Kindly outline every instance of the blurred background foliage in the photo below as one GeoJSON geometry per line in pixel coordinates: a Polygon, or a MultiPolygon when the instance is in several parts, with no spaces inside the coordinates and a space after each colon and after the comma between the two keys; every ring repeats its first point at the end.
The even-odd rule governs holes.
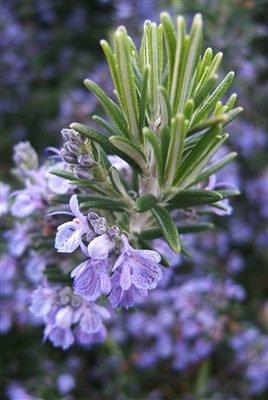
{"type": "MultiPolygon", "coordinates": [[[[113,91],[99,41],[103,38],[109,38],[111,30],[123,23],[132,37],[137,39],[146,18],[159,23],[158,15],[162,11],[167,11],[174,16],[182,13],[190,23],[195,13],[202,12],[204,20],[204,49],[209,46],[216,52],[223,51],[224,55],[221,74],[234,69],[236,76],[232,89],[238,94],[238,105],[244,107],[244,113],[229,128],[230,137],[228,146],[239,154],[234,166],[229,172],[242,192],[241,196],[232,201],[233,215],[223,218],[214,218],[218,228],[203,236],[195,244],[195,256],[193,260],[182,260],[178,273],[187,278],[199,267],[203,273],[229,274],[227,266],[236,259],[238,267],[231,275],[246,289],[247,297],[239,309],[229,311],[235,318],[233,330],[239,322],[248,325],[254,324],[266,335],[268,330],[267,233],[268,168],[267,163],[268,140],[267,136],[268,72],[268,2],[249,0],[195,0],[189,1],[103,0],[77,1],[47,0],[5,0],[1,5],[2,54],[1,61],[2,158],[1,162],[2,180],[8,181],[13,144],[21,140],[29,140],[43,158],[45,146],[61,146],[60,130],[74,121],[94,125],[90,115],[99,110],[96,99],[86,89],[83,84],[85,77],[94,80],[109,93],[113,91]]],[[[251,395],[236,387],[236,374],[229,370],[231,355],[224,345],[209,360],[199,363],[183,372],[174,373],[167,360],[141,371],[134,364],[135,356],[134,345],[131,341],[122,349],[111,341],[88,350],[73,346],[66,352],[53,348],[50,342],[41,347],[42,330],[35,327],[14,326],[2,339],[2,361],[5,371],[5,383],[20,382],[32,396],[18,394],[16,398],[4,392],[1,398],[15,400],[47,400],[63,398],[67,400],[106,399],[162,399],[265,400],[268,395],[267,391],[251,395]],[[76,386],[68,393],[61,391],[58,377],[67,372],[76,378],[76,386]],[[215,392],[205,393],[202,388],[216,377],[221,384],[215,392]]]]}

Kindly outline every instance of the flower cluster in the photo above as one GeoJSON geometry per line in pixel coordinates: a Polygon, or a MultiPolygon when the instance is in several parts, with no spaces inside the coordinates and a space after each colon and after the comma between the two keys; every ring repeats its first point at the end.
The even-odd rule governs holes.
{"type": "Polygon", "coordinates": [[[56,347],[61,346],[64,350],[74,343],[76,337],[77,341],[83,345],[89,345],[93,343],[102,341],[107,337],[107,332],[102,322],[102,319],[108,319],[111,315],[105,308],[91,302],[86,302],[80,297],[73,294],[70,287],[58,288],[54,288],[39,286],[32,294],[32,300],[30,310],[35,316],[42,318],[46,325],[44,335],[44,339],[49,338],[56,347]],[[71,329],[74,324],[75,326],[74,333],[71,329]]]}
{"type": "Polygon", "coordinates": [[[133,306],[134,302],[134,292],[146,297],[148,290],[155,288],[162,275],[161,269],[159,265],[161,258],[157,252],[150,250],[136,250],[131,247],[126,236],[121,234],[121,244],[120,241],[120,230],[116,225],[109,227],[105,218],[93,212],[88,213],[87,217],[80,212],[78,203],[77,196],[73,195],[70,200],[70,206],[72,213],[75,217],[72,222],[67,222],[59,226],[55,241],[55,246],[59,252],[73,252],[79,245],[88,259],[79,265],[72,271],[71,276],[74,277],[74,293],[83,297],[88,301],[94,300],[100,296],[100,294],[107,296],[114,307],[118,307],[123,304],[126,308],[133,306]]]}

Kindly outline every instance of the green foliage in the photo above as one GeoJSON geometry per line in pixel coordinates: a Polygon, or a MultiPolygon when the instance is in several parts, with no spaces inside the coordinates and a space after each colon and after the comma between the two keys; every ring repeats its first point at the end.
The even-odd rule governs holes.
{"type": "MultiPolygon", "coordinates": [[[[81,182],[71,178],[69,173],[64,173],[66,178],[82,187],[87,186],[101,195],[82,203],[82,208],[94,207],[113,212],[124,209],[132,222],[123,229],[131,234],[138,235],[146,228],[156,230],[158,224],[163,235],[172,250],[176,253],[180,252],[181,246],[178,231],[170,211],[178,213],[180,209],[186,209],[208,205],[226,210],[225,206],[218,203],[223,197],[220,193],[210,190],[201,190],[207,187],[205,180],[232,160],[235,155],[234,151],[212,165],[206,166],[229,135],[223,132],[224,127],[242,111],[241,107],[233,108],[236,98],[236,94],[231,95],[224,106],[221,100],[228,90],[234,78],[234,73],[230,72],[218,83],[218,69],[222,60],[222,53],[214,54],[210,47],[202,54],[203,22],[200,14],[196,14],[188,34],[184,17],[178,16],[175,28],[169,14],[165,12],[160,15],[160,25],[145,20],[141,46],[138,50],[122,25],[115,31],[113,47],[102,39],[101,45],[106,56],[114,86],[117,102],[113,100],[95,83],[87,79],[84,84],[99,100],[109,121],[98,116],[92,118],[107,131],[108,135],[97,129],[78,123],[72,123],[71,128],[89,140],[83,144],[83,151],[95,160],[96,165],[92,170],[94,177],[93,181],[81,182]],[[137,173],[138,179],[130,182],[115,167],[109,168],[105,152],[117,155],[131,167],[133,176],[137,173]]],[[[236,195],[238,191],[224,191],[224,197],[236,195]]],[[[52,173],[64,176],[58,170],[52,173]]],[[[119,217],[114,215],[115,221],[119,217]]]]}

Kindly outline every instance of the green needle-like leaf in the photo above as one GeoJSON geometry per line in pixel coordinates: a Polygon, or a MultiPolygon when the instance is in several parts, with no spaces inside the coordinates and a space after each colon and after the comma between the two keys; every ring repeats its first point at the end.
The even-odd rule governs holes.
{"type": "Polygon", "coordinates": [[[187,126],[187,121],[184,120],[184,116],[182,114],[178,114],[176,117],[171,120],[171,134],[166,163],[164,178],[163,180],[166,188],[168,188],[173,181],[174,177],[177,172],[181,157],[183,149],[187,126]]]}
{"type": "Polygon", "coordinates": [[[191,121],[190,126],[193,126],[202,121],[206,116],[212,109],[216,104],[217,102],[224,94],[228,89],[232,82],[234,77],[234,72],[230,71],[224,79],[220,84],[209,97],[203,105],[197,109],[193,117],[193,121],[191,121]]]}
{"type": "Polygon", "coordinates": [[[158,200],[156,198],[153,194],[147,194],[142,196],[137,199],[134,205],[134,210],[140,213],[146,212],[146,211],[150,210],[157,205],[158,200]]]}
{"type": "Polygon", "coordinates": [[[221,194],[223,199],[233,197],[241,194],[240,193],[238,190],[232,189],[234,190],[228,189],[224,189],[222,190],[218,190],[218,194],[219,193],[221,194]]]}
{"type": "Polygon", "coordinates": [[[145,118],[147,105],[148,99],[147,100],[148,92],[148,86],[149,76],[151,68],[150,65],[147,65],[144,70],[140,96],[139,109],[139,132],[141,140],[142,138],[142,130],[145,125],[145,118]]]}
{"type": "Polygon", "coordinates": [[[198,164],[199,164],[200,160],[204,158],[204,152],[207,152],[209,147],[218,134],[220,133],[222,129],[220,123],[207,131],[205,134],[192,149],[185,158],[179,168],[177,175],[174,180],[173,185],[174,187],[178,185],[188,176],[193,172],[198,164]]]}
{"type": "Polygon", "coordinates": [[[209,190],[204,190],[190,189],[188,190],[183,190],[179,191],[179,193],[171,199],[169,200],[168,204],[170,205],[169,209],[184,208],[185,208],[197,205],[213,203],[219,201],[223,199],[222,195],[215,191],[209,190]]]}
{"type": "Polygon", "coordinates": [[[138,164],[143,171],[147,170],[148,164],[144,154],[143,153],[136,145],[127,139],[119,136],[113,136],[109,138],[109,141],[118,149],[124,153],[128,155],[128,157],[132,158],[136,164],[138,164]]]}
{"type": "Polygon", "coordinates": [[[159,98],[161,113],[161,127],[170,126],[171,116],[171,109],[170,102],[168,96],[168,94],[166,90],[163,86],[159,86],[158,88],[159,98]]]}
{"type": "Polygon", "coordinates": [[[149,30],[148,35],[148,62],[151,67],[150,79],[149,84],[149,97],[151,112],[151,120],[153,124],[159,116],[158,86],[159,86],[162,74],[163,60],[162,30],[161,26],[157,27],[156,23],[152,23],[149,30]]]}
{"type": "Polygon", "coordinates": [[[194,74],[195,68],[196,68],[200,52],[202,41],[202,18],[200,14],[196,14],[194,18],[193,22],[189,36],[189,40],[184,49],[183,62],[181,69],[181,74],[179,82],[179,86],[177,90],[177,96],[176,100],[175,107],[176,112],[182,112],[186,101],[189,97],[191,92],[191,87],[190,83],[194,74]]]}
{"type": "Polygon", "coordinates": [[[126,208],[126,204],[122,201],[109,198],[105,197],[91,196],[91,200],[84,202],[80,204],[80,208],[83,210],[93,208],[108,209],[114,211],[121,211],[125,209],[126,208]]]}
{"type": "Polygon", "coordinates": [[[123,197],[127,198],[129,197],[126,191],[126,189],[123,183],[122,182],[120,174],[115,167],[112,166],[109,170],[108,173],[113,189],[119,194],[123,197]]]}
{"type": "Polygon", "coordinates": [[[160,14],[160,19],[162,23],[163,27],[165,41],[166,45],[168,62],[168,68],[169,72],[168,77],[168,92],[170,95],[171,88],[171,84],[173,75],[175,58],[176,48],[177,44],[177,40],[175,31],[172,20],[169,14],[165,12],[164,12],[160,14]]]}
{"type": "MultiPolygon", "coordinates": [[[[177,229],[180,234],[187,234],[198,233],[208,229],[212,229],[213,225],[212,223],[198,223],[196,224],[179,225],[178,224],[177,229]]],[[[163,237],[163,233],[161,229],[159,228],[152,228],[145,230],[140,233],[140,237],[145,239],[146,240],[153,240],[158,238],[163,237]]]]}
{"type": "Polygon", "coordinates": [[[129,132],[134,143],[139,144],[140,142],[139,138],[138,119],[138,107],[135,84],[131,58],[131,53],[129,47],[129,42],[124,28],[120,27],[115,33],[116,61],[117,75],[119,82],[120,92],[118,93],[121,105],[127,118],[128,123],[129,127],[129,132]]]}
{"type": "Polygon", "coordinates": [[[74,175],[70,172],[69,172],[62,170],[50,170],[49,172],[52,174],[68,180],[72,180],[75,179],[74,175]]]}
{"type": "Polygon", "coordinates": [[[223,114],[213,117],[210,118],[194,126],[187,131],[187,137],[192,135],[198,132],[205,131],[205,130],[214,126],[222,122],[222,123],[226,123],[228,120],[228,114],[223,114]]]}
{"type": "Polygon", "coordinates": [[[226,165],[232,161],[237,155],[237,153],[236,152],[232,152],[213,164],[203,171],[199,173],[194,181],[194,184],[196,184],[203,181],[203,180],[207,179],[212,175],[216,173],[216,172],[220,170],[226,165]]]}
{"type": "Polygon", "coordinates": [[[143,130],[143,134],[146,140],[148,140],[151,145],[153,149],[155,160],[159,185],[160,187],[162,186],[163,178],[163,172],[164,174],[163,167],[163,162],[161,150],[156,136],[149,128],[145,127],[143,130]]]}
{"type": "Polygon", "coordinates": [[[209,79],[199,92],[195,95],[194,99],[195,109],[197,109],[205,99],[214,87],[218,78],[218,77],[216,74],[209,79]]]}
{"type": "Polygon", "coordinates": [[[123,136],[128,137],[127,127],[127,123],[121,109],[104,93],[100,87],[90,80],[86,79],[84,82],[85,86],[92,92],[97,96],[103,107],[107,115],[123,136]]]}
{"type": "Polygon", "coordinates": [[[231,110],[226,113],[227,119],[228,120],[224,122],[223,126],[226,126],[228,124],[237,117],[237,115],[241,113],[243,110],[243,108],[241,107],[237,107],[231,110]]]}
{"type": "Polygon", "coordinates": [[[154,216],[157,221],[165,239],[171,249],[177,254],[181,251],[181,243],[179,234],[175,224],[173,220],[168,211],[164,208],[158,205],[151,209],[154,216]]]}
{"type": "Polygon", "coordinates": [[[183,17],[177,17],[177,30],[176,47],[176,51],[174,61],[174,66],[172,72],[172,77],[170,91],[170,101],[173,114],[176,114],[176,104],[177,106],[179,97],[181,92],[179,89],[179,81],[183,78],[181,73],[183,54],[184,49],[185,45],[185,21],[183,17]]]}

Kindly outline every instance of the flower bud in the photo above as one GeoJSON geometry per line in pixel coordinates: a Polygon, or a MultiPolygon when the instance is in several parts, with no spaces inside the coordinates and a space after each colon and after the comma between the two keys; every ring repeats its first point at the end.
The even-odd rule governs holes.
{"type": "Polygon", "coordinates": [[[94,164],[94,160],[89,155],[85,154],[80,154],[77,159],[78,159],[78,163],[83,166],[88,167],[92,166],[94,164]]]}
{"type": "Polygon", "coordinates": [[[71,133],[71,131],[74,131],[71,129],[62,129],[61,132],[63,139],[66,141],[70,140],[72,138],[71,133]]]}
{"type": "Polygon", "coordinates": [[[74,154],[68,151],[63,149],[60,153],[61,158],[66,162],[70,164],[76,164],[78,163],[77,158],[78,157],[74,154]]]}
{"type": "Polygon", "coordinates": [[[76,178],[81,179],[79,180],[89,181],[93,179],[93,173],[87,168],[79,165],[74,167],[73,172],[76,178]]]}
{"type": "Polygon", "coordinates": [[[70,152],[78,156],[78,155],[83,153],[82,152],[80,145],[77,142],[73,140],[68,140],[70,141],[67,141],[64,145],[65,148],[70,152]]]}
{"type": "Polygon", "coordinates": [[[94,225],[94,230],[97,235],[101,235],[107,232],[107,229],[105,225],[99,224],[95,226],[94,225]]]}
{"type": "Polygon", "coordinates": [[[120,232],[120,230],[118,226],[116,225],[113,226],[109,229],[107,233],[108,233],[108,234],[111,238],[115,238],[115,237],[119,236],[120,232]]]}
{"type": "Polygon", "coordinates": [[[78,143],[82,144],[86,144],[88,142],[88,138],[87,138],[79,133],[78,133],[74,131],[76,135],[76,136],[72,138],[78,142],[78,143]]]}
{"type": "Polygon", "coordinates": [[[88,213],[87,217],[90,222],[94,220],[96,220],[100,218],[98,214],[94,212],[89,212],[91,213],[88,213]]]}

